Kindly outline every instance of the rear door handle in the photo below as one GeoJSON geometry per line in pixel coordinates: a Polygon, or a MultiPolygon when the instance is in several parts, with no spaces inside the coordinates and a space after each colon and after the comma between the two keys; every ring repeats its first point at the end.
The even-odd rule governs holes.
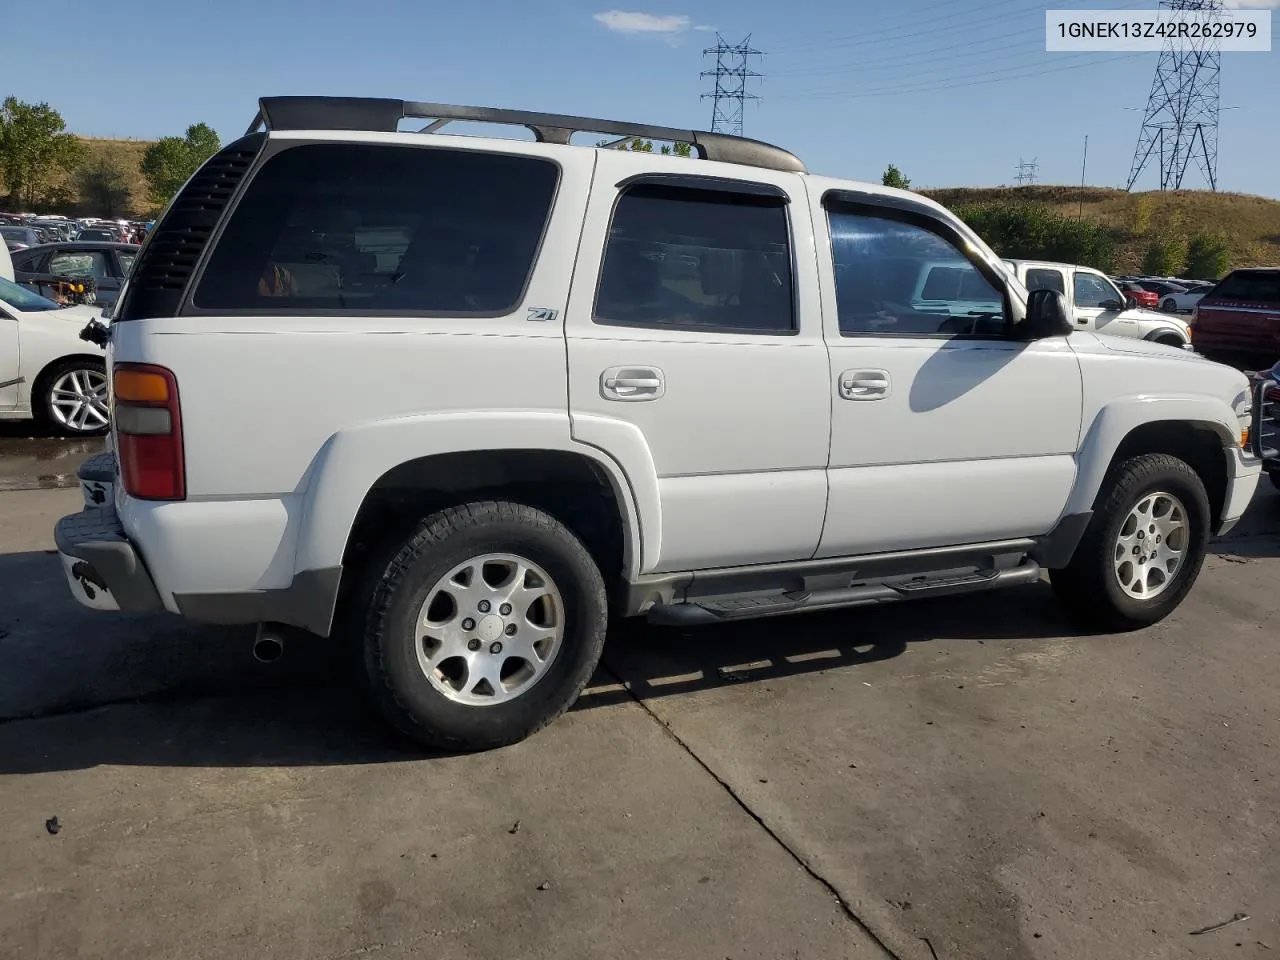
{"type": "Polygon", "coordinates": [[[890,394],[890,380],[887,370],[855,370],[842,373],[839,379],[839,394],[845,400],[871,400],[885,398],[890,394]]]}
{"type": "Polygon", "coordinates": [[[639,366],[622,366],[607,368],[601,375],[601,395],[606,399],[621,401],[642,401],[658,399],[665,393],[665,379],[661,370],[655,367],[639,366]]]}

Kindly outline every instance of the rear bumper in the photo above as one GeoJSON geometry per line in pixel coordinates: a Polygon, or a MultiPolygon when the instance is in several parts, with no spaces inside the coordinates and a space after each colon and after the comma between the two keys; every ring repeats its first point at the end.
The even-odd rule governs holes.
{"type": "Polygon", "coordinates": [[[55,527],[55,543],[70,590],[77,601],[94,610],[133,612],[157,612],[165,609],[153,580],[141,558],[128,539],[112,507],[108,505],[85,510],[62,518],[55,527]]]}

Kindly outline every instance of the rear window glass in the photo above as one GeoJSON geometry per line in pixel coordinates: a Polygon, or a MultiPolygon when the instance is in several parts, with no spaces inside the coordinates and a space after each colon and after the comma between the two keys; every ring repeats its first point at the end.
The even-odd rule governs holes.
{"type": "Polygon", "coordinates": [[[500,315],[511,311],[522,297],[550,211],[559,173],[554,163],[532,157],[427,148],[355,144],[316,144],[291,148],[270,159],[249,186],[217,244],[195,294],[194,306],[208,310],[244,310],[274,314],[335,310],[356,314],[383,311],[456,315],[500,315]]]}
{"type": "Polygon", "coordinates": [[[1258,302],[1272,304],[1280,304],[1280,271],[1255,272],[1245,271],[1237,271],[1229,275],[1209,293],[1210,298],[1217,299],[1258,302]]]}

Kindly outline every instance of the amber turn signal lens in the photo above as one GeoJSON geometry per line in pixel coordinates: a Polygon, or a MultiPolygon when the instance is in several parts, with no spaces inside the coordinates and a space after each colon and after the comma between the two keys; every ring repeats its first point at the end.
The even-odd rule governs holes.
{"type": "Polygon", "coordinates": [[[135,402],[166,403],[169,399],[169,392],[166,378],[159,374],[134,370],[117,370],[114,375],[113,388],[115,401],[135,402]]]}
{"type": "Polygon", "coordinates": [[[1240,445],[1242,449],[1247,449],[1248,447],[1250,432],[1249,428],[1242,428],[1240,436],[1240,445]]]}

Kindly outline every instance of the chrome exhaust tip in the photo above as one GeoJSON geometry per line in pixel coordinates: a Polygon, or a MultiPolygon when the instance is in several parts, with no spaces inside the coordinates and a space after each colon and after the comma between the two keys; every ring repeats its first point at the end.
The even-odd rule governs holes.
{"type": "Polygon", "coordinates": [[[260,663],[272,663],[278,660],[282,656],[284,648],[283,636],[264,625],[260,625],[252,647],[253,658],[260,663]]]}

